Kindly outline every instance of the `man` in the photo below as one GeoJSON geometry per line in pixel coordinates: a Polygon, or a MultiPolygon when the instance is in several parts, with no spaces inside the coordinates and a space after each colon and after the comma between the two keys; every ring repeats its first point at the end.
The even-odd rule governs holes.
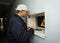
{"type": "Polygon", "coordinates": [[[34,32],[33,28],[31,28],[29,27],[28,29],[23,19],[23,17],[25,17],[27,15],[28,11],[27,7],[25,5],[21,4],[19,5],[18,5],[16,9],[17,13],[17,14],[14,15],[10,20],[7,33],[8,35],[8,43],[29,43],[30,40],[34,33],[34,32]]]}

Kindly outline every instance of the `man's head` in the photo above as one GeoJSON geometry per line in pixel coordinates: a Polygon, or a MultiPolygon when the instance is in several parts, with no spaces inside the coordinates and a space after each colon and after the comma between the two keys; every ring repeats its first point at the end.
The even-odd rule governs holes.
{"type": "Polygon", "coordinates": [[[27,15],[28,11],[27,7],[28,6],[21,4],[17,6],[16,10],[19,15],[23,17],[25,17],[27,15]]]}

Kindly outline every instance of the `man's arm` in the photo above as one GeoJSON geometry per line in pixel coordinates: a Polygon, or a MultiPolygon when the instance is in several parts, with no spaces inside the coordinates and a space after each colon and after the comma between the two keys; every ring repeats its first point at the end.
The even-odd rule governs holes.
{"type": "Polygon", "coordinates": [[[23,24],[18,21],[14,21],[11,27],[12,34],[17,40],[22,41],[26,41],[30,39],[33,35],[34,34],[34,30],[32,29],[28,30],[30,31],[24,29],[23,24]]]}

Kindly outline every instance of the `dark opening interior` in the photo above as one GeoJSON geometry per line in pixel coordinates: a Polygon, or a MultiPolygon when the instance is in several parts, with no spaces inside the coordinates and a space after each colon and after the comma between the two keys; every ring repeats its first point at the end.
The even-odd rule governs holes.
{"type": "Polygon", "coordinates": [[[43,16],[37,16],[37,26],[39,27],[43,27],[44,29],[44,26],[41,26],[42,20],[44,20],[45,17],[43,16]]]}

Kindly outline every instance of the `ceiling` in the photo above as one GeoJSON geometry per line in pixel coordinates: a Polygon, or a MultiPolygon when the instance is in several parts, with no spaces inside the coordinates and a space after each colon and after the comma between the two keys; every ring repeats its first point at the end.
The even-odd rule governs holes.
{"type": "Polygon", "coordinates": [[[7,15],[7,14],[12,6],[12,5],[15,0],[0,0],[0,18],[6,17],[7,15]]]}

